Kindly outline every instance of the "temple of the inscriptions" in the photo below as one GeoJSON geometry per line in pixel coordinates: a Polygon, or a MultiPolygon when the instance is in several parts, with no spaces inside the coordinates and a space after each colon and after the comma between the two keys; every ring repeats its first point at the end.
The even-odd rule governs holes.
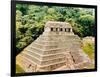
{"type": "Polygon", "coordinates": [[[21,53],[16,56],[16,63],[21,66],[24,70],[26,72],[35,72],[52,71],[71,70],[84,69],[88,68],[91,64],[91,61],[87,55],[87,54],[84,53],[81,47],[81,41],[79,37],[73,33],[73,32],[72,28],[70,24],[65,22],[49,21],[45,24],[43,35],[42,33],[38,38],[25,48],[21,51],[21,53]]]}

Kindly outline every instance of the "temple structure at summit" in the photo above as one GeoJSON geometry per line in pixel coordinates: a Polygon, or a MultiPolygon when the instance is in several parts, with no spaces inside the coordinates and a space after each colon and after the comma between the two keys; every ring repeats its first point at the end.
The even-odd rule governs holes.
{"type": "Polygon", "coordinates": [[[25,48],[24,48],[22,52],[16,56],[16,63],[22,67],[25,71],[26,72],[37,72],[52,71],[71,70],[84,69],[88,68],[91,64],[91,62],[88,56],[83,51],[81,47],[81,41],[79,37],[73,33],[73,32],[72,28],[70,24],[65,22],[49,21],[45,24],[43,35],[42,33],[35,41],[34,41],[28,46],[25,48]]]}

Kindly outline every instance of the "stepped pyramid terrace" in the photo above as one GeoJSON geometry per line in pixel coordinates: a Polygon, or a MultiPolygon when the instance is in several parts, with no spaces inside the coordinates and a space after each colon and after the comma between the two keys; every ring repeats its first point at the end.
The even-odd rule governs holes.
{"type": "Polygon", "coordinates": [[[45,24],[43,35],[42,33],[34,42],[33,42],[28,46],[25,48],[23,50],[20,54],[17,55],[16,60],[16,64],[21,65],[19,66],[23,68],[25,72],[38,72],[53,71],[70,70],[85,69],[89,67],[92,63],[88,56],[83,51],[81,47],[81,41],[79,37],[73,33],[72,28],[70,24],[65,22],[49,21],[45,24]]]}

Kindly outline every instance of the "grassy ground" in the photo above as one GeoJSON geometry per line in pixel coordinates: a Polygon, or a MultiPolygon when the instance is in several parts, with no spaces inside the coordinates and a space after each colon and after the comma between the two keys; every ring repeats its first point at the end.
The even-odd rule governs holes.
{"type": "MultiPolygon", "coordinates": [[[[93,61],[95,60],[94,56],[95,52],[95,45],[92,43],[85,43],[85,45],[83,45],[83,49],[86,54],[90,57],[91,61],[93,61]]],[[[95,67],[94,64],[89,67],[89,68],[93,69],[95,67]]],[[[93,63],[94,63],[95,62],[93,62],[93,63]]]]}
{"type": "Polygon", "coordinates": [[[90,43],[86,43],[83,47],[84,52],[89,56],[91,60],[94,59],[94,55],[95,51],[94,46],[95,48],[94,44],[90,43]]]}
{"type": "Polygon", "coordinates": [[[25,72],[17,63],[16,66],[16,73],[21,73],[25,72]]]}

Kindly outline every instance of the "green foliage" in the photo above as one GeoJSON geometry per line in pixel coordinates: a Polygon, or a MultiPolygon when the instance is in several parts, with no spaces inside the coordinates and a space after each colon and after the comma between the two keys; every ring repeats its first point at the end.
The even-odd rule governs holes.
{"type": "Polygon", "coordinates": [[[22,16],[22,12],[18,10],[16,12],[16,21],[21,21],[22,16]]]}
{"type": "Polygon", "coordinates": [[[69,7],[53,6],[37,5],[39,6],[35,5],[31,5],[21,4],[17,4],[16,7],[16,48],[18,53],[25,47],[38,37],[39,37],[39,36],[44,30],[44,26],[46,22],[51,20],[52,21],[61,21],[68,22],[72,25],[74,33],[80,36],[80,37],[89,36],[94,36],[95,30],[94,14],[94,10],[93,9],[79,8],[69,7]]]}
{"type": "Polygon", "coordinates": [[[21,11],[22,12],[22,16],[23,15],[27,14],[28,6],[27,4],[17,4],[16,9],[17,10],[21,11]]]}
{"type": "Polygon", "coordinates": [[[82,15],[84,16],[80,16],[78,22],[81,26],[82,30],[81,32],[83,33],[83,37],[87,36],[91,36],[89,35],[93,36],[96,34],[94,34],[95,32],[94,33],[95,29],[95,25],[94,16],[88,15],[82,15]]]}
{"type": "Polygon", "coordinates": [[[54,14],[55,13],[55,9],[51,8],[50,7],[47,11],[48,14],[54,14]]]}
{"type": "Polygon", "coordinates": [[[22,25],[19,29],[19,30],[23,35],[27,30],[27,28],[23,26],[22,25]]]}

